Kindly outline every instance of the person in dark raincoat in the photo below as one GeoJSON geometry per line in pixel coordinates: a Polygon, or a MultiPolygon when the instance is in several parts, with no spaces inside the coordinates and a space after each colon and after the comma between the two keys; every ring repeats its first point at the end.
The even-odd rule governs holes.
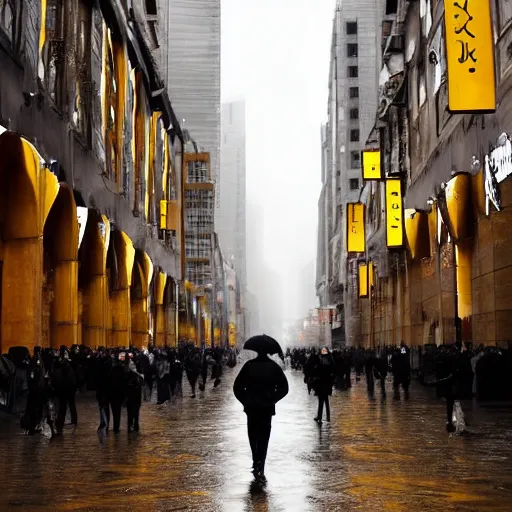
{"type": "Polygon", "coordinates": [[[253,473],[258,478],[263,479],[268,446],[271,430],[271,424],[272,418],[275,414],[275,404],[285,397],[288,393],[288,382],[284,373],[280,366],[269,358],[266,353],[258,353],[257,357],[245,363],[235,380],[233,389],[235,396],[242,404],[247,417],[248,435],[252,453],[253,463],[253,473]]]}
{"type": "Polygon", "coordinates": [[[185,369],[188,380],[192,390],[192,398],[196,398],[196,386],[198,378],[201,372],[201,355],[198,350],[194,349],[188,354],[185,364],[185,369]]]}
{"type": "Polygon", "coordinates": [[[70,362],[69,354],[65,346],[61,346],[58,357],[54,363],[53,370],[51,377],[51,382],[56,394],[58,405],[58,410],[56,426],[56,433],[60,434],[64,425],[68,405],[70,410],[71,424],[76,427],[77,423],[77,413],[75,401],[77,386],[75,374],[70,362]]]}
{"type": "Polygon", "coordinates": [[[126,401],[128,424],[128,432],[139,432],[139,417],[142,400],[142,394],[144,379],[143,375],[139,373],[133,358],[133,354],[128,354],[126,362],[127,401],[126,401]]]}
{"type": "Polygon", "coordinates": [[[29,435],[33,435],[36,433],[38,426],[42,419],[45,401],[45,371],[43,361],[41,357],[41,347],[34,347],[34,355],[30,361],[27,369],[28,393],[25,412],[22,418],[22,427],[27,430],[29,435]]]}
{"type": "Polygon", "coordinates": [[[104,429],[108,430],[110,422],[109,382],[112,365],[112,359],[109,353],[100,348],[99,352],[96,359],[95,370],[96,397],[98,404],[100,419],[100,423],[98,430],[104,429]]]}
{"type": "Polygon", "coordinates": [[[313,388],[318,399],[318,410],[317,415],[314,419],[318,424],[322,424],[323,408],[325,404],[326,416],[326,421],[330,423],[330,415],[329,396],[332,395],[333,382],[334,366],[333,361],[328,350],[325,346],[321,351],[320,355],[313,371],[313,388]]]}
{"type": "Polygon", "coordinates": [[[126,375],[124,364],[126,353],[120,353],[118,357],[113,359],[113,362],[109,377],[109,401],[111,406],[113,419],[113,428],[115,433],[119,432],[120,429],[121,413],[122,406],[126,397],[127,390],[126,375]]]}

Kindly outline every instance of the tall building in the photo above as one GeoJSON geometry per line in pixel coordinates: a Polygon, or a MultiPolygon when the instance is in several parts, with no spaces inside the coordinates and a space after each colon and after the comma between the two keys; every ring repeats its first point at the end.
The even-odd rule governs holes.
{"type": "Polygon", "coordinates": [[[322,188],[319,204],[319,233],[317,291],[322,305],[335,304],[338,310],[338,319],[335,325],[339,343],[356,344],[360,342],[360,329],[356,277],[357,260],[348,258],[346,245],[347,203],[358,202],[362,188],[360,154],[374,125],[377,102],[378,80],[380,53],[377,46],[377,26],[380,22],[379,0],[338,0],[333,23],[329,80],[328,116],[326,125],[322,127],[321,135],[322,151],[322,188]]]}
{"type": "Polygon", "coordinates": [[[171,100],[176,107],[176,114],[183,128],[187,129],[203,151],[210,153],[212,176],[216,179],[219,173],[220,131],[220,26],[221,0],[169,0],[163,3],[168,12],[166,38],[168,62],[166,74],[171,100]]]}
{"type": "Polygon", "coordinates": [[[229,261],[233,263],[240,281],[242,296],[247,286],[246,251],[246,149],[245,126],[245,100],[226,103],[222,105],[221,126],[221,169],[216,184],[216,193],[219,197],[217,204],[215,223],[225,257],[229,261]]]}

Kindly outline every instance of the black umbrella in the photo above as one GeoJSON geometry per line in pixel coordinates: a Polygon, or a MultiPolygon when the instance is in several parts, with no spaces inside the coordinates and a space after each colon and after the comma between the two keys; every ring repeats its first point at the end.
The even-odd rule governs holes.
{"type": "Polygon", "coordinates": [[[254,351],[258,353],[273,354],[278,354],[282,359],[284,358],[282,350],[278,342],[273,338],[264,334],[260,335],[254,336],[247,340],[244,345],[244,349],[250,350],[254,351]]]}

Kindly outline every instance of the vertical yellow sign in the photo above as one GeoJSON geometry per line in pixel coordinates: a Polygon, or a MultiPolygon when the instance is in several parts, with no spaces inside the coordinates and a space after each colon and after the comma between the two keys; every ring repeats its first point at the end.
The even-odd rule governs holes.
{"type": "Polygon", "coordinates": [[[446,0],[445,5],[445,23],[446,45],[448,80],[448,109],[452,112],[494,112],[496,108],[495,73],[494,62],[494,48],[491,19],[490,0],[446,0]]]}
{"type": "Polygon", "coordinates": [[[372,260],[370,260],[368,264],[368,278],[369,288],[370,292],[373,288],[374,284],[374,265],[372,260]]]}
{"type": "Polygon", "coordinates": [[[403,202],[401,188],[401,180],[397,178],[386,179],[386,240],[388,248],[402,248],[404,243],[403,210],[403,202]]]}
{"type": "Polygon", "coordinates": [[[365,252],[365,224],[364,226],[365,205],[361,203],[347,203],[347,251],[350,253],[354,253],[365,252]]]}
{"type": "Polygon", "coordinates": [[[364,298],[368,297],[368,267],[365,262],[361,262],[358,267],[359,287],[359,297],[364,298]]]}
{"type": "Polygon", "coordinates": [[[382,180],[381,161],[381,154],[379,150],[366,150],[362,152],[362,168],[363,180],[382,180]]]}

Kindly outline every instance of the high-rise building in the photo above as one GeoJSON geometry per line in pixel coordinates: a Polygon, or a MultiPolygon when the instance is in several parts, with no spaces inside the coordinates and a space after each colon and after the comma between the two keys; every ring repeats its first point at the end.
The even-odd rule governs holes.
{"type": "Polygon", "coordinates": [[[240,289],[242,296],[247,288],[246,235],[246,150],[245,127],[245,100],[222,104],[221,119],[221,165],[216,184],[216,193],[218,197],[215,222],[225,258],[234,265],[240,282],[240,289]]]}
{"type": "Polygon", "coordinates": [[[220,24],[221,0],[168,0],[165,4],[168,13],[166,39],[168,57],[166,75],[171,101],[176,107],[176,114],[183,127],[188,130],[201,149],[210,154],[212,175],[216,179],[219,172],[220,131],[220,24]]]}
{"type": "Polygon", "coordinates": [[[359,201],[362,185],[360,154],[374,125],[377,105],[378,77],[380,66],[380,52],[378,48],[377,28],[382,14],[379,0],[338,0],[333,23],[329,80],[328,116],[326,125],[322,127],[322,190],[319,202],[319,233],[317,290],[322,306],[335,303],[339,312],[338,323],[334,324],[338,330],[339,343],[356,344],[360,342],[358,300],[353,294],[357,292],[356,271],[357,261],[347,257],[346,236],[347,214],[347,204],[359,201]]]}

